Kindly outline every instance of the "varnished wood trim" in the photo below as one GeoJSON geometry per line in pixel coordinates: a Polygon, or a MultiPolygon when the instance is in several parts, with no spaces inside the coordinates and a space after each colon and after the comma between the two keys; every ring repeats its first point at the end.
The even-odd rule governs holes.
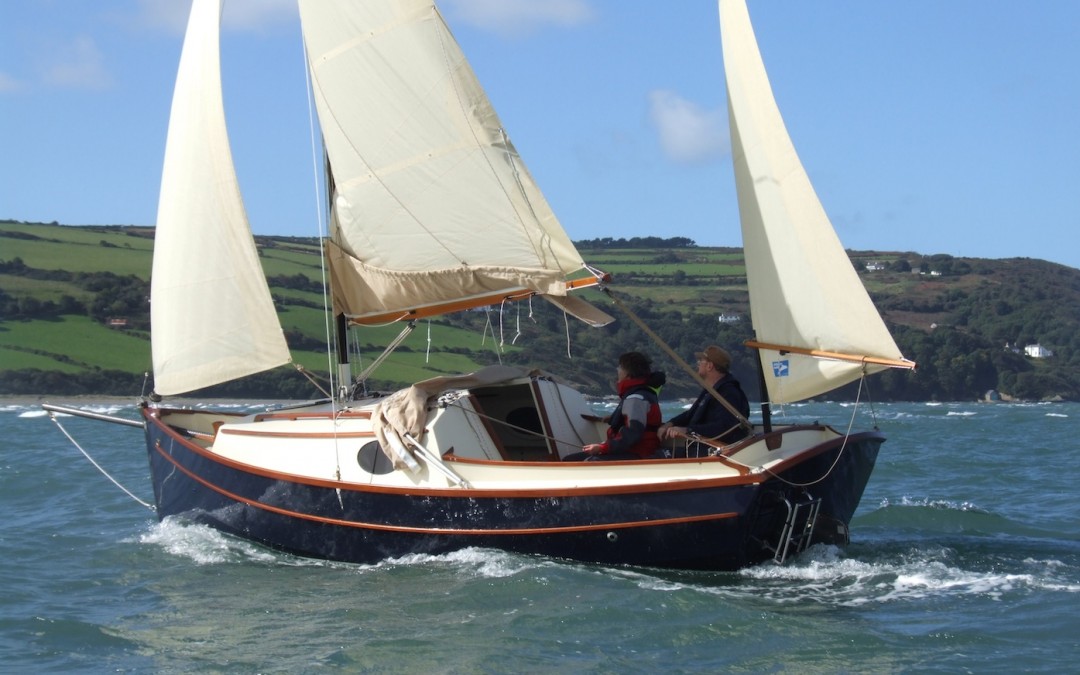
{"type": "Polygon", "coordinates": [[[850,354],[767,343],[759,342],[755,340],[746,340],[744,345],[752,348],[774,350],[782,353],[786,352],[826,359],[860,363],[866,363],[891,367],[916,370],[916,362],[906,360],[891,359],[866,355],[850,354]]]}
{"type": "MultiPolygon", "coordinates": [[[[630,465],[636,466],[661,464],[666,465],[674,464],[711,463],[720,463],[738,471],[740,475],[750,475],[748,467],[723,456],[718,455],[709,457],[691,458],[665,459],[642,459],[610,460],[599,462],[565,462],[565,466],[583,467],[593,471],[608,467],[630,465]]],[[[460,457],[451,452],[444,454],[444,460],[461,464],[472,464],[494,466],[543,466],[561,462],[547,461],[528,461],[494,460],[460,457]]],[[[723,479],[702,479],[698,481],[727,480],[732,478],[723,479]]]]}
{"type": "MultiPolygon", "coordinates": [[[[432,305],[349,318],[349,323],[357,325],[378,325],[401,320],[412,320],[447,314],[496,304],[517,302],[534,297],[538,294],[530,289],[517,289],[463,299],[432,305]]],[[[579,279],[564,281],[567,292],[599,285],[603,280],[590,276],[579,279]]]]}
{"type": "Polygon", "coordinates": [[[282,420],[289,421],[304,420],[324,418],[331,419],[370,419],[371,415],[371,411],[358,411],[344,410],[333,413],[324,411],[314,412],[297,412],[281,411],[257,414],[254,418],[255,422],[282,420]]]}
{"type": "Polygon", "coordinates": [[[374,432],[307,432],[303,433],[289,432],[262,431],[221,427],[217,433],[224,435],[251,436],[269,438],[325,439],[330,438],[370,438],[375,436],[374,432]]]}
{"type": "Polygon", "coordinates": [[[833,450],[845,444],[851,444],[858,443],[867,438],[884,438],[882,433],[874,431],[866,431],[852,434],[846,438],[842,436],[822,443],[795,456],[784,460],[767,469],[767,474],[778,475],[803,462],[819,455],[833,450]]]}

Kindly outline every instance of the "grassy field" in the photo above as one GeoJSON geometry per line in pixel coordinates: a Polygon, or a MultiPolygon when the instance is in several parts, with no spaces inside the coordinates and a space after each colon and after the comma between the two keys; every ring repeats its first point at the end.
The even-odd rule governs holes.
{"type": "Polygon", "coordinates": [[[741,252],[734,253],[724,249],[689,248],[660,250],[648,249],[581,249],[581,254],[588,263],[615,276],[630,274],[654,276],[670,276],[678,273],[694,277],[742,276],[746,274],[741,252]]]}
{"type": "Polygon", "coordinates": [[[112,369],[133,373],[144,372],[150,365],[150,344],[147,335],[109,328],[84,316],[65,316],[57,320],[5,321],[0,326],[0,369],[38,368],[62,370],[73,373],[72,364],[79,366],[74,370],[83,370],[91,368],[112,369]],[[41,362],[42,357],[48,359],[51,366],[41,362]]]}
{"type": "Polygon", "coordinates": [[[13,232],[31,236],[36,239],[2,238],[3,252],[0,256],[4,261],[20,257],[27,266],[39,269],[90,272],[112,272],[119,275],[133,274],[144,279],[149,279],[151,265],[152,239],[143,235],[148,232],[148,228],[128,228],[124,230],[113,228],[87,228],[53,225],[32,225],[0,223],[0,232],[13,232]]]}
{"type": "Polygon", "coordinates": [[[59,301],[62,296],[68,295],[81,301],[87,301],[93,297],[94,293],[81,289],[71,282],[52,280],[37,280],[9,274],[0,274],[0,289],[7,293],[16,297],[24,296],[32,296],[44,301],[59,301]]]}
{"type": "MultiPolygon", "coordinates": [[[[82,315],[63,315],[49,320],[0,318],[0,371],[34,369],[71,373],[101,368],[139,374],[150,368],[150,336],[143,332],[115,329],[82,315]]],[[[36,270],[78,273],[110,272],[149,280],[152,263],[152,228],[80,227],[0,222],[0,263],[20,258],[25,266],[36,270]]],[[[479,366],[468,353],[482,356],[485,362],[495,360],[492,338],[476,331],[461,329],[435,321],[420,324],[399,350],[381,366],[376,378],[398,382],[411,382],[440,373],[467,372],[479,366]],[[431,359],[427,359],[429,335],[431,359]]],[[[275,237],[258,237],[260,257],[267,277],[302,275],[319,286],[323,275],[316,241],[275,237]]],[[[271,284],[271,292],[284,303],[278,313],[284,330],[299,333],[314,343],[325,344],[328,331],[322,293],[271,284]]],[[[16,300],[29,297],[42,302],[57,302],[66,295],[86,304],[94,299],[94,292],[82,289],[73,281],[41,279],[0,272],[0,290],[16,300]]],[[[353,329],[350,334],[355,373],[372,361],[403,328],[401,324],[353,329]]],[[[326,372],[329,361],[326,350],[292,349],[293,361],[314,372],[326,372]]],[[[191,317],[198,321],[212,321],[214,316],[191,317]]],[[[507,345],[506,352],[518,349],[507,345]]]]}

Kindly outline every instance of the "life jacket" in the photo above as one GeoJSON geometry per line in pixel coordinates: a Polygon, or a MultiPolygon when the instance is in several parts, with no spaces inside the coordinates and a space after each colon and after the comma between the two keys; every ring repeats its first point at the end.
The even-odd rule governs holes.
{"type": "Polygon", "coordinates": [[[641,438],[632,446],[624,451],[646,458],[653,457],[661,446],[658,430],[662,423],[662,412],[659,405],[658,392],[665,380],[663,373],[657,373],[645,378],[627,378],[618,382],[620,401],[610,418],[606,446],[610,447],[610,442],[620,436],[626,423],[623,411],[624,402],[631,396],[639,396],[649,404],[644,431],[641,438]]]}

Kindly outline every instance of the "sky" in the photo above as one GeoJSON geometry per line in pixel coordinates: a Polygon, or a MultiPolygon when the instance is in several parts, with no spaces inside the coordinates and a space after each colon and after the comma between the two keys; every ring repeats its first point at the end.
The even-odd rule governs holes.
{"type": "MultiPolygon", "coordinates": [[[[1080,268],[1080,4],[1073,0],[894,0],[749,0],[749,9],[772,86],[793,141],[841,240],[847,248],[987,258],[1032,257],[1080,268]]],[[[715,0],[443,0],[438,3],[521,155],[572,239],[682,235],[703,246],[740,246],[715,0]]],[[[0,0],[0,219],[83,225],[153,225],[170,104],[189,3],[185,0],[0,0]]],[[[226,111],[237,171],[255,233],[315,237],[321,232],[301,39],[295,0],[232,0],[226,3],[222,52],[226,111]]]]}

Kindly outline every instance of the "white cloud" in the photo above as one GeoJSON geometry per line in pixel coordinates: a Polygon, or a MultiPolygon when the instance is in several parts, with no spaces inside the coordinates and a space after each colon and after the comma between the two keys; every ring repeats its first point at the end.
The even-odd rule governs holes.
{"type": "Polygon", "coordinates": [[[521,35],[550,25],[570,27],[582,24],[592,19],[595,13],[586,0],[446,0],[445,5],[451,15],[465,23],[505,36],[521,35]]]}
{"type": "Polygon", "coordinates": [[[175,34],[184,34],[191,5],[190,1],[186,2],[174,0],[139,0],[137,14],[134,22],[136,26],[157,29],[162,29],[175,34]]]}
{"type": "Polygon", "coordinates": [[[55,86],[69,88],[102,89],[111,86],[112,78],[105,66],[104,59],[93,38],[86,36],[78,36],[68,44],[56,49],[43,68],[43,78],[45,83],[55,86]]]}
{"type": "Polygon", "coordinates": [[[13,92],[22,88],[22,83],[12,76],[0,70],[0,93],[13,92]]]}
{"type": "Polygon", "coordinates": [[[658,133],[663,150],[670,159],[681,164],[701,164],[725,155],[731,151],[726,122],[726,115],[723,109],[705,110],[695,103],[687,100],[669,90],[655,90],[649,93],[650,118],[658,133]]]}
{"type": "MultiPolygon", "coordinates": [[[[298,21],[297,0],[231,0],[226,2],[222,17],[222,24],[226,29],[241,30],[260,30],[276,24],[292,21],[298,21]]],[[[191,1],[169,0],[139,0],[135,25],[156,29],[161,29],[174,34],[184,34],[191,6],[191,1]]]]}
{"type": "Polygon", "coordinates": [[[227,29],[246,30],[260,30],[270,26],[283,23],[299,21],[299,14],[296,0],[230,0],[225,5],[224,13],[222,17],[223,24],[227,29]]]}

